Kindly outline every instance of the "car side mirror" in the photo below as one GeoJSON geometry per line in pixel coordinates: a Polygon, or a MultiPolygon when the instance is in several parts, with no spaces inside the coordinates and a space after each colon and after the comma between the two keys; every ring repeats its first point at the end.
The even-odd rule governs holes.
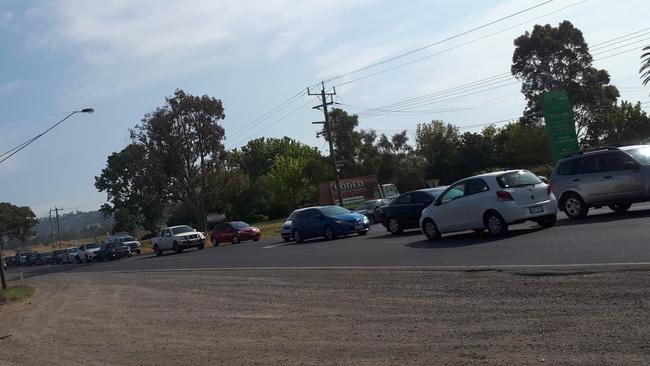
{"type": "Polygon", "coordinates": [[[436,206],[440,206],[442,203],[443,202],[439,199],[437,199],[432,203],[436,206]]]}
{"type": "Polygon", "coordinates": [[[632,161],[628,161],[624,163],[624,168],[627,170],[639,170],[640,168],[640,166],[635,162],[632,161]]]}
{"type": "Polygon", "coordinates": [[[546,177],[542,176],[538,176],[538,177],[542,182],[546,184],[548,183],[548,179],[546,177]]]}

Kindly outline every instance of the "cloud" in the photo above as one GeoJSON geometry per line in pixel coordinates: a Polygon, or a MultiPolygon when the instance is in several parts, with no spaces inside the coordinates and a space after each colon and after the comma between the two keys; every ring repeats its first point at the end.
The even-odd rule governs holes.
{"type": "Polygon", "coordinates": [[[23,81],[12,81],[7,83],[1,84],[0,82],[0,95],[3,95],[8,94],[17,90],[25,86],[27,83],[23,81]]]}

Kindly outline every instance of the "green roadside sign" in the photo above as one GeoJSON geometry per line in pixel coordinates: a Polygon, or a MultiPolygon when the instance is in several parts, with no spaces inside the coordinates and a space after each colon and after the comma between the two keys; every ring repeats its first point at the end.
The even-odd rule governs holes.
{"type": "Polygon", "coordinates": [[[554,162],[572,153],[578,152],[579,148],[576,131],[568,96],[565,90],[546,92],[540,95],[543,114],[545,119],[546,127],[548,133],[554,160],[554,162]]]}

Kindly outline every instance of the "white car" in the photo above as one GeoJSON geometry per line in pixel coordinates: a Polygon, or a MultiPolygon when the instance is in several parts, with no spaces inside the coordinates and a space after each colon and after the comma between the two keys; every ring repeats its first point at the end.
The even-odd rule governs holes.
{"type": "Polygon", "coordinates": [[[202,251],[205,245],[205,235],[186,225],[175,226],[162,229],[157,236],[151,239],[154,250],[157,256],[161,256],[164,251],[173,250],[177,253],[181,253],[185,249],[195,247],[202,251]]]}
{"type": "Polygon", "coordinates": [[[78,253],[78,257],[80,262],[89,262],[93,260],[96,256],[100,249],[100,245],[96,243],[91,243],[87,244],[82,244],[79,248],[78,253]]]}
{"type": "Polygon", "coordinates": [[[544,228],[552,227],[555,223],[557,215],[557,201],[549,186],[537,176],[526,170],[510,170],[479,175],[463,179],[449,186],[431,205],[424,209],[420,218],[420,227],[428,239],[432,240],[440,237],[444,233],[472,230],[479,232],[486,229],[492,234],[496,235],[505,234],[508,230],[508,225],[529,221],[534,221],[544,228]]]}

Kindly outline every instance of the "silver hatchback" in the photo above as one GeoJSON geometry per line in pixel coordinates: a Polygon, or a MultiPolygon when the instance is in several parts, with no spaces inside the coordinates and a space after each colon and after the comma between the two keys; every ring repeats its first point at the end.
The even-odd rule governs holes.
{"type": "Polygon", "coordinates": [[[630,208],[632,203],[650,201],[650,145],[637,145],[635,146],[613,147],[587,151],[575,154],[558,161],[553,171],[550,182],[551,187],[557,198],[559,207],[569,218],[581,218],[587,215],[589,208],[606,206],[617,212],[623,212],[630,208]]]}

